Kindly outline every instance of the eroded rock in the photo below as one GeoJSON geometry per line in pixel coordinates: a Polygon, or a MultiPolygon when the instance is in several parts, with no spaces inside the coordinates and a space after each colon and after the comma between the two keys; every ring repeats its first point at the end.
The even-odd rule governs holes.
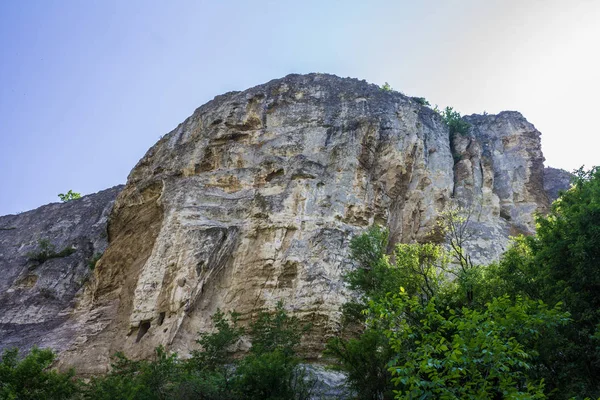
{"type": "MultiPolygon", "coordinates": [[[[111,212],[108,228],[109,245],[84,290],[80,290],[76,310],[67,307],[64,319],[57,323],[64,334],[63,342],[47,342],[61,350],[61,365],[76,367],[81,374],[105,372],[111,355],[121,350],[131,357],[148,357],[159,344],[185,355],[194,348],[198,332],[211,329],[210,316],[218,309],[239,311],[242,323],[249,321],[261,308],[272,308],[281,300],[288,311],[314,327],[301,345],[304,356],[317,359],[327,338],[338,333],[341,306],[352,295],[340,279],[352,266],[347,256],[350,238],[374,223],[389,226],[393,242],[442,240],[435,230],[441,211],[456,199],[476,207],[476,237],[471,248],[477,261],[485,262],[497,258],[507,244],[509,234],[534,232],[532,213],[548,208],[538,131],[517,112],[465,117],[473,125],[467,135],[450,138],[448,128],[435,111],[400,93],[386,91],[363,81],[319,74],[289,76],[244,91],[222,94],[203,106],[150,149],[132,171],[111,212]]],[[[31,343],[35,339],[24,334],[20,343],[31,343]]],[[[17,302],[9,293],[9,302],[17,302]]]]}
{"type": "Polygon", "coordinates": [[[0,279],[0,348],[19,347],[25,350],[34,345],[41,347],[50,347],[60,352],[70,346],[77,335],[77,327],[70,323],[70,317],[78,300],[78,294],[91,275],[90,262],[107,248],[106,223],[114,201],[122,185],[66,203],[54,203],[20,214],[0,217],[0,270],[2,275],[0,279]],[[32,253],[40,252],[39,240],[47,240],[57,253],[64,249],[73,248],[73,253],[66,256],[51,258],[43,262],[30,261],[32,253]]]}

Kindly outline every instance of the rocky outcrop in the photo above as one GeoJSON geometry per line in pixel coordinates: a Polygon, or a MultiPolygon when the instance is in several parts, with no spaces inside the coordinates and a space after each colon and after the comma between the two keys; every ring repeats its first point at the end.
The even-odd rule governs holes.
{"type": "Polygon", "coordinates": [[[567,171],[550,167],[546,167],[544,170],[544,189],[550,201],[556,200],[559,196],[560,192],[565,190],[569,188],[574,175],[567,171]]]}
{"type": "Polygon", "coordinates": [[[59,351],[66,349],[77,335],[77,329],[68,321],[77,302],[77,295],[91,275],[90,262],[103,253],[107,246],[106,223],[113,203],[122,186],[118,186],[104,191],[65,203],[50,204],[28,212],[0,217],[0,270],[2,274],[0,281],[0,348],[18,347],[26,349],[34,345],[53,348],[59,351]],[[37,261],[31,260],[43,250],[39,243],[47,243],[48,253],[56,256],[43,261],[43,256],[37,261]]]}
{"type": "Polygon", "coordinates": [[[466,246],[474,260],[483,263],[497,259],[507,248],[510,236],[521,234],[532,234],[535,229],[534,212],[545,213],[549,203],[544,187],[544,159],[541,149],[540,132],[519,113],[506,111],[496,115],[472,115],[464,118],[472,125],[467,135],[455,134],[451,140],[455,162],[455,176],[454,197],[471,211],[471,230],[476,233],[466,246]]]}
{"type": "Polygon", "coordinates": [[[437,216],[453,193],[453,164],[446,127],[435,112],[400,94],[386,92],[364,82],[325,75],[295,75],[241,92],[223,95],[204,105],[176,129],[161,139],[134,168],[115,204],[109,225],[110,245],[96,269],[94,282],[86,296],[89,308],[82,314],[94,313],[94,324],[104,324],[99,331],[83,332],[77,344],[63,359],[82,368],[107,365],[108,357],[119,349],[134,357],[147,357],[159,343],[185,354],[192,349],[198,331],[210,328],[210,317],[218,308],[238,311],[246,321],[260,308],[271,308],[280,300],[298,317],[313,324],[311,334],[303,345],[307,356],[318,357],[325,339],[337,330],[340,306],[348,296],[340,275],[349,268],[347,249],[350,238],[373,223],[389,225],[395,241],[425,240],[435,226],[437,216]]]}
{"type": "Polygon", "coordinates": [[[441,240],[435,229],[442,210],[457,199],[474,210],[477,237],[472,247],[475,260],[488,261],[499,255],[510,234],[533,231],[532,213],[549,207],[543,187],[543,162],[538,131],[517,112],[465,117],[472,127],[467,135],[450,138],[448,128],[437,113],[413,99],[361,81],[320,74],[291,75],[241,92],[226,93],[199,108],[190,117],[152,147],[132,171],[111,212],[108,227],[108,245],[89,282],[79,294],[77,308],[61,324],[74,327],[61,343],[63,365],[75,366],[80,372],[105,372],[111,354],[120,350],[133,357],[148,357],[158,344],[186,355],[194,346],[198,331],[210,330],[210,316],[218,309],[239,311],[245,323],[261,308],[272,308],[281,300],[289,311],[313,327],[302,346],[307,357],[318,358],[325,340],[338,331],[341,306],[350,295],[340,276],[352,266],[348,258],[348,244],[352,236],[374,223],[389,226],[392,240],[398,242],[441,240]]]}

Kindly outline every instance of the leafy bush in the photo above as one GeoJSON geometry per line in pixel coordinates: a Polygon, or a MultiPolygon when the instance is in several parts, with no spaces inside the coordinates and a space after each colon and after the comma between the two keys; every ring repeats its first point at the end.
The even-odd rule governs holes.
{"type": "Polygon", "coordinates": [[[38,239],[38,247],[37,251],[29,252],[26,255],[30,261],[37,263],[38,265],[48,260],[49,259],[66,257],[72,254],[77,250],[72,247],[67,247],[60,251],[56,253],[55,246],[47,239],[38,239]]]}
{"type": "Polygon", "coordinates": [[[63,202],[67,202],[73,200],[81,198],[81,194],[79,193],[74,192],[71,190],[70,190],[65,194],[62,193],[58,194],[59,199],[63,202]]]}
{"type": "Polygon", "coordinates": [[[296,350],[302,336],[310,328],[307,326],[301,327],[299,321],[294,317],[289,317],[283,307],[283,302],[278,302],[274,313],[260,312],[256,319],[250,324],[249,334],[252,344],[249,355],[238,364],[236,383],[237,391],[243,399],[282,399],[309,399],[311,390],[312,381],[305,371],[299,367],[299,359],[296,355],[296,350]]]}
{"type": "Polygon", "coordinates": [[[312,383],[307,380],[306,371],[298,367],[298,359],[286,354],[282,348],[267,352],[250,354],[241,361],[237,369],[236,387],[240,399],[255,400],[263,400],[267,399],[274,400],[309,400],[311,391],[312,383]]]}
{"type": "Polygon", "coordinates": [[[544,398],[542,382],[529,379],[526,373],[531,367],[530,362],[536,354],[535,343],[541,334],[567,322],[568,314],[555,309],[550,309],[543,303],[518,298],[513,302],[506,296],[497,298],[487,305],[485,310],[475,310],[464,308],[460,311],[439,309],[433,299],[426,303],[402,290],[385,302],[374,304],[370,310],[374,317],[388,325],[385,331],[397,355],[390,369],[394,375],[393,381],[398,389],[396,399],[413,398],[465,398],[492,399],[496,397],[530,399],[544,398]]]}
{"type": "Polygon", "coordinates": [[[467,135],[471,125],[461,117],[460,113],[456,111],[451,107],[447,107],[442,111],[438,109],[437,104],[434,109],[442,118],[443,120],[449,128],[451,137],[457,133],[463,135],[467,135]]]}
{"type": "Polygon", "coordinates": [[[286,355],[291,356],[295,355],[297,346],[299,345],[301,337],[311,327],[307,326],[301,327],[297,318],[288,316],[285,310],[282,302],[278,302],[274,313],[266,312],[260,312],[257,317],[250,325],[249,335],[252,342],[251,352],[257,354],[261,354],[278,350],[282,351],[286,355]]]}
{"type": "Polygon", "coordinates": [[[358,338],[343,339],[337,336],[329,340],[324,354],[329,357],[333,357],[336,369],[346,372],[349,386],[359,399],[370,400],[394,399],[392,375],[389,369],[389,364],[395,355],[390,345],[389,340],[382,330],[377,328],[367,328],[358,338]]]}
{"type": "Polygon", "coordinates": [[[185,361],[185,368],[188,374],[179,389],[179,397],[184,398],[197,398],[218,400],[234,398],[235,360],[233,356],[236,350],[235,346],[245,332],[244,328],[238,326],[239,313],[231,312],[227,315],[219,310],[211,317],[216,330],[211,333],[200,333],[200,338],[196,341],[202,349],[192,351],[192,357],[185,361]]]}
{"type": "Polygon", "coordinates": [[[507,296],[496,298],[481,311],[465,308],[461,310],[441,309],[436,306],[435,298],[423,303],[422,299],[409,295],[401,289],[398,293],[379,303],[372,304],[369,311],[378,325],[383,322],[386,326],[384,332],[389,338],[396,355],[390,369],[394,376],[393,381],[396,386],[396,399],[423,398],[469,398],[486,399],[503,398],[544,399],[543,382],[528,377],[527,372],[531,367],[530,363],[537,354],[535,348],[536,341],[543,334],[568,321],[568,314],[555,309],[549,309],[544,303],[517,298],[513,303],[507,296]]]}
{"type": "Polygon", "coordinates": [[[234,359],[235,345],[246,331],[238,325],[238,314],[218,311],[212,316],[216,331],[209,333],[202,333],[197,341],[202,348],[193,352],[190,359],[182,360],[175,354],[168,355],[162,347],[157,348],[154,359],[137,361],[131,360],[119,353],[113,358],[112,369],[107,375],[92,379],[85,393],[86,398],[95,400],[122,399],[139,399],[152,400],[175,399],[235,400],[240,399],[291,399],[304,400],[310,397],[312,381],[305,371],[297,365],[300,360],[296,356],[296,348],[304,331],[296,319],[287,315],[280,302],[273,313],[261,312],[250,325],[249,336],[253,343],[249,354],[240,360],[234,359]]]}
{"type": "Polygon", "coordinates": [[[200,333],[200,338],[195,342],[201,345],[201,350],[194,350],[188,363],[198,370],[209,370],[213,371],[233,362],[234,346],[245,332],[244,328],[238,326],[239,313],[229,312],[229,320],[223,312],[218,310],[211,318],[216,329],[214,333],[200,333]]]}
{"type": "Polygon", "coordinates": [[[153,360],[144,360],[138,361],[130,360],[121,353],[115,355],[111,364],[111,371],[105,376],[92,378],[85,392],[85,398],[96,400],[124,400],[128,399],[153,400],[164,400],[173,398],[172,395],[177,389],[184,373],[176,353],[168,355],[160,345],[155,351],[155,356],[153,360]]]}
{"type": "Polygon", "coordinates": [[[18,349],[12,349],[4,351],[0,364],[0,399],[23,400],[37,400],[41,399],[52,400],[60,400],[69,399],[77,393],[79,388],[79,383],[73,378],[74,372],[61,373],[51,370],[50,367],[55,359],[55,354],[51,350],[34,348],[25,358],[19,359],[18,349]]]}
{"type": "Polygon", "coordinates": [[[393,89],[388,82],[386,82],[381,86],[381,90],[388,92],[390,92],[394,91],[393,89]]]}
{"type": "Polygon", "coordinates": [[[496,270],[496,281],[510,293],[526,295],[552,304],[563,302],[567,311],[572,314],[573,323],[560,329],[540,343],[540,352],[544,364],[536,370],[540,377],[546,378],[549,387],[561,394],[561,398],[586,395],[593,398],[600,397],[600,301],[600,167],[595,167],[588,171],[578,170],[572,187],[553,203],[549,215],[537,217],[537,233],[534,237],[520,237],[503,257],[496,270]]]}

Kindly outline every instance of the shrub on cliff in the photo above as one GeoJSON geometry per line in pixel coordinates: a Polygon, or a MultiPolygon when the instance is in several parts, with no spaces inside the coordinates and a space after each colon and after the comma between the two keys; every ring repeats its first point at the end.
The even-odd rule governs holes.
{"type": "Polygon", "coordinates": [[[463,135],[467,135],[471,125],[461,117],[460,113],[454,110],[453,107],[446,107],[443,111],[439,109],[436,104],[434,111],[438,113],[449,128],[450,133],[451,137],[457,133],[463,135]]]}
{"type": "Polygon", "coordinates": [[[71,190],[68,191],[68,192],[64,194],[62,193],[58,194],[59,199],[63,202],[67,202],[73,200],[81,198],[81,194],[79,193],[74,192],[71,190]]]}
{"type": "Polygon", "coordinates": [[[55,246],[47,239],[38,239],[38,248],[34,251],[26,253],[28,260],[33,262],[37,265],[41,264],[46,261],[53,258],[59,258],[66,257],[72,254],[76,251],[74,248],[69,246],[58,252],[56,250],[55,246]]]}
{"type": "Polygon", "coordinates": [[[394,91],[390,84],[387,82],[380,86],[381,90],[388,92],[390,92],[394,91]]]}
{"type": "Polygon", "coordinates": [[[425,106],[430,106],[430,103],[426,98],[422,97],[412,97],[410,98],[419,104],[425,106]]]}

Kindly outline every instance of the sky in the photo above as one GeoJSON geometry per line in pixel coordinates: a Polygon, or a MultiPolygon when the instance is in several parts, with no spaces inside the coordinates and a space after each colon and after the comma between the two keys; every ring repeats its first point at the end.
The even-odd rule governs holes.
{"type": "Polygon", "coordinates": [[[125,182],[129,172],[159,137],[173,129],[198,107],[224,91],[241,90],[293,73],[321,72],[364,79],[375,84],[387,83],[408,95],[424,97],[441,107],[452,106],[463,114],[518,110],[541,131],[546,165],[571,170],[600,164],[600,134],[597,121],[600,81],[600,0],[445,0],[431,1],[329,0],[279,1],[27,0],[0,0],[0,215],[25,211],[58,200],[57,194],[72,190],[86,195],[125,182]]]}

